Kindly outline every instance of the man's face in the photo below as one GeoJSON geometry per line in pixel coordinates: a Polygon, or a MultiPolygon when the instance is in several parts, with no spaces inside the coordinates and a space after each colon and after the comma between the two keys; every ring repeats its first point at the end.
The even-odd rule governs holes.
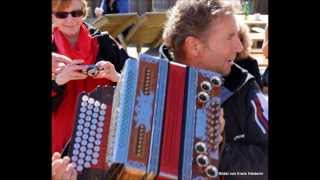
{"type": "Polygon", "coordinates": [[[206,69],[218,72],[224,75],[228,75],[231,71],[231,67],[238,52],[242,51],[243,47],[240,40],[238,35],[239,27],[233,15],[227,15],[222,17],[215,23],[210,24],[208,33],[206,33],[207,37],[203,37],[201,41],[202,42],[201,51],[199,58],[195,59],[192,64],[200,68],[206,69]]]}

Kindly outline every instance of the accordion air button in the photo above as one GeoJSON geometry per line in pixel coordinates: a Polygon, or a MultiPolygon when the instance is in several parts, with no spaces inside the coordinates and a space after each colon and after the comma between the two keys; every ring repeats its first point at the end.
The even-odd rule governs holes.
{"type": "Polygon", "coordinates": [[[105,110],[107,108],[106,104],[101,104],[101,109],[105,110]]]}
{"type": "Polygon", "coordinates": [[[198,94],[198,98],[199,102],[204,103],[208,101],[209,99],[209,95],[205,92],[201,92],[198,94]]]}
{"type": "Polygon", "coordinates": [[[209,161],[208,157],[202,154],[198,155],[196,158],[196,162],[199,167],[206,167],[208,165],[209,161]]]}
{"type": "Polygon", "coordinates": [[[100,106],[100,102],[99,101],[95,101],[94,106],[100,107],[98,106],[100,106]]]}
{"type": "Polygon", "coordinates": [[[203,142],[197,142],[195,145],[195,151],[198,153],[203,153],[207,151],[206,144],[203,142]]]}
{"type": "Polygon", "coordinates": [[[221,86],[222,83],[220,78],[216,76],[212,77],[210,81],[211,81],[211,83],[215,86],[221,86]]]}
{"type": "Polygon", "coordinates": [[[214,178],[218,176],[218,170],[215,166],[211,165],[207,166],[209,167],[206,167],[205,171],[206,175],[210,178],[214,178]]]}
{"type": "Polygon", "coordinates": [[[211,82],[206,81],[202,81],[204,82],[201,82],[200,86],[202,90],[207,92],[211,91],[212,87],[210,83],[211,82]]]}
{"type": "Polygon", "coordinates": [[[90,104],[94,104],[94,99],[93,98],[89,98],[88,103],[90,104]]]}
{"type": "Polygon", "coordinates": [[[85,96],[82,96],[82,101],[88,101],[89,97],[87,95],[83,95],[85,96]]]}

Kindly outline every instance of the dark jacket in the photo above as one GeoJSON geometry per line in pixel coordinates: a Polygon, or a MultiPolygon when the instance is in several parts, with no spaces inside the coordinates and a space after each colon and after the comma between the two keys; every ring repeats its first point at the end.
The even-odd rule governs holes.
{"type": "MultiPolygon", "coordinates": [[[[257,83],[251,74],[236,64],[232,66],[230,74],[226,77],[225,76],[224,86],[233,93],[228,99],[223,102],[222,106],[224,110],[225,128],[225,132],[224,145],[221,153],[219,171],[227,174],[222,178],[225,180],[266,180],[268,176],[267,168],[268,164],[268,106],[257,83]],[[242,173],[242,175],[235,175],[232,173],[242,173]],[[244,175],[245,172],[248,175],[244,175]]],[[[167,49],[164,47],[160,47],[160,55],[169,59],[170,61],[170,56],[167,49]]]]}
{"type": "Polygon", "coordinates": [[[245,69],[252,75],[253,75],[257,82],[260,87],[262,87],[262,83],[261,76],[258,63],[257,60],[250,56],[246,57],[248,58],[240,59],[236,60],[235,63],[239,65],[241,67],[245,69]]]}

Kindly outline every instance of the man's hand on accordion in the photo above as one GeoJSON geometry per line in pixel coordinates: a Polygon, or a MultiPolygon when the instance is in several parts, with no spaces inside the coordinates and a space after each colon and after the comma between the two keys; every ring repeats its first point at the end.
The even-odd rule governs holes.
{"type": "Polygon", "coordinates": [[[120,74],[116,71],[114,66],[111,62],[107,61],[98,61],[100,62],[96,63],[96,66],[102,69],[97,76],[93,77],[96,78],[105,78],[110,80],[114,82],[118,82],[120,78],[120,74]]]}
{"type": "Polygon", "coordinates": [[[76,180],[77,178],[77,173],[74,166],[70,162],[70,158],[68,157],[63,157],[62,159],[60,153],[57,153],[57,152],[53,154],[52,159],[52,180],[76,180]]]}
{"type": "Polygon", "coordinates": [[[80,72],[84,70],[88,67],[82,63],[84,63],[84,61],[82,60],[73,60],[70,64],[66,65],[62,70],[62,71],[57,74],[55,80],[58,85],[63,85],[70,81],[71,80],[76,80],[85,79],[89,76],[80,72]]]}

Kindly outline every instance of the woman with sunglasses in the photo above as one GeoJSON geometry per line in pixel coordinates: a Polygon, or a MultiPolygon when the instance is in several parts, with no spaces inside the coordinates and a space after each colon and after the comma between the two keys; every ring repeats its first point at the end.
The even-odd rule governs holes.
{"type": "Polygon", "coordinates": [[[127,53],[107,33],[103,33],[99,31],[83,21],[86,14],[87,4],[86,0],[52,0],[52,18],[53,22],[52,37],[52,53],[60,54],[65,56],[73,61],[64,66],[54,77],[52,81],[52,148],[52,152],[61,152],[71,136],[75,112],[76,100],[79,94],[83,91],[90,92],[99,85],[113,84],[119,80],[120,75],[119,73],[128,57],[127,53]],[[96,76],[90,76],[86,71],[89,65],[96,67],[98,70],[96,76]]]}

